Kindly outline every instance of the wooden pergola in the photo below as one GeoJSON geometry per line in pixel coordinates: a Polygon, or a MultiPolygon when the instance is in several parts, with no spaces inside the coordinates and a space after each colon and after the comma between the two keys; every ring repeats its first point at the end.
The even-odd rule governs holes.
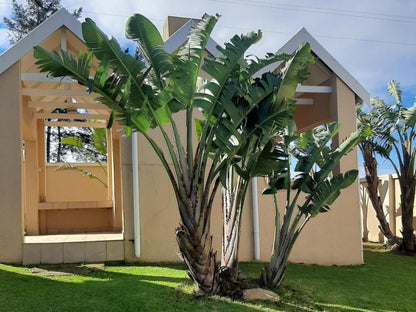
{"type": "MultiPolygon", "coordinates": [[[[95,100],[99,95],[87,92],[86,88],[78,85],[77,81],[67,77],[63,78],[54,78],[42,73],[38,73],[36,69],[31,66],[31,71],[20,73],[21,84],[20,95],[27,97],[27,108],[33,109],[35,118],[39,120],[44,120],[44,125],[54,127],[80,127],[103,128],[107,126],[108,120],[111,112],[107,107],[95,100]],[[67,112],[62,114],[62,110],[67,112]]],[[[49,49],[57,51],[63,50],[75,55],[78,54],[79,48],[73,34],[64,27],[59,30],[60,37],[58,41],[59,45],[49,49]]]]}

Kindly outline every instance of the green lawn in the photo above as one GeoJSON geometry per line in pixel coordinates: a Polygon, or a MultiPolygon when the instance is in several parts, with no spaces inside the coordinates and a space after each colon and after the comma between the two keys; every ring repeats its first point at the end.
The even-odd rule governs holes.
{"type": "MultiPolygon", "coordinates": [[[[416,311],[416,257],[405,257],[374,249],[365,249],[365,264],[361,266],[337,267],[325,267],[310,265],[290,264],[288,268],[285,283],[280,293],[282,300],[279,304],[273,303],[255,303],[235,302],[219,298],[196,298],[191,294],[192,289],[182,265],[176,264],[129,266],[124,265],[93,268],[76,266],[41,267],[48,270],[39,273],[31,268],[6,265],[0,265],[0,311],[165,311],[343,311],[347,312],[378,311],[416,311]],[[62,277],[58,272],[69,272],[73,273],[62,277]]],[[[263,265],[256,263],[242,263],[241,268],[244,273],[253,277],[257,275],[263,265]]]]}

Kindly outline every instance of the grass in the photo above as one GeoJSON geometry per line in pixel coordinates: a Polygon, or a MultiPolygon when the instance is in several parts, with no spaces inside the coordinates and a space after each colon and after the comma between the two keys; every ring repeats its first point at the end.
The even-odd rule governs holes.
{"type": "MultiPolygon", "coordinates": [[[[311,265],[289,264],[285,281],[279,293],[282,299],[280,303],[239,302],[221,298],[195,298],[192,294],[192,287],[181,264],[147,264],[138,266],[120,265],[101,267],[63,266],[46,266],[41,271],[28,267],[0,265],[0,311],[115,311],[295,311],[338,311],[353,312],[376,311],[416,311],[416,257],[399,256],[376,248],[365,248],[365,264],[360,266],[326,267],[311,265]]],[[[241,270],[247,275],[254,277],[258,275],[263,264],[255,263],[242,263],[241,270]]]]}

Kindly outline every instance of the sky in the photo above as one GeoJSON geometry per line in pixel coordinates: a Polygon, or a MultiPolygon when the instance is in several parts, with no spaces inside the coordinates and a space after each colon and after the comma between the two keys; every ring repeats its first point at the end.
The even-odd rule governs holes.
{"type": "MultiPolygon", "coordinates": [[[[117,38],[122,46],[127,46],[128,42],[124,37],[124,26],[126,18],[136,12],[144,15],[150,19],[160,31],[167,16],[177,16],[193,18],[199,18],[205,13],[212,14],[219,13],[221,17],[212,35],[213,39],[220,45],[227,41],[235,34],[247,33],[251,31],[263,30],[263,39],[249,51],[259,57],[268,52],[275,52],[282,46],[301,28],[305,27],[348,72],[374,96],[378,96],[388,103],[393,103],[386,91],[386,83],[391,80],[399,81],[403,92],[403,102],[411,106],[416,95],[416,0],[245,0],[135,0],[61,0],[61,4],[71,12],[79,7],[83,8],[82,20],[86,17],[91,17],[104,32],[117,38]]],[[[0,53],[9,47],[6,28],[0,20],[0,53]]],[[[11,16],[11,0],[0,0],[0,16],[11,16]]],[[[393,172],[388,163],[379,161],[380,174],[393,172]]]]}

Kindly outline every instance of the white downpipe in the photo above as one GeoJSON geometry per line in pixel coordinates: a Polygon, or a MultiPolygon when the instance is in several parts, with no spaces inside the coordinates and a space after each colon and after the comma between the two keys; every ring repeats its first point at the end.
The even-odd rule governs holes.
{"type": "Polygon", "coordinates": [[[134,229],[134,251],[135,257],[140,257],[141,253],[140,242],[140,224],[139,201],[139,185],[138,162],[138,152],[137,137],[137,133],[133,132],[131,135],[132,145],[132,173],[133,201],[133,219],[134,229]]]}
{"type": "Polygon", "coordinates": [[[259,230],[259,226],[258,207],[258,203],[257,182],[257,178],[252,178],[251,180],[252,192],[252,199],[253,215],[253,219],[254,251],[254,259],[256,260],[260,260],[260,249],[259,230]]]}

